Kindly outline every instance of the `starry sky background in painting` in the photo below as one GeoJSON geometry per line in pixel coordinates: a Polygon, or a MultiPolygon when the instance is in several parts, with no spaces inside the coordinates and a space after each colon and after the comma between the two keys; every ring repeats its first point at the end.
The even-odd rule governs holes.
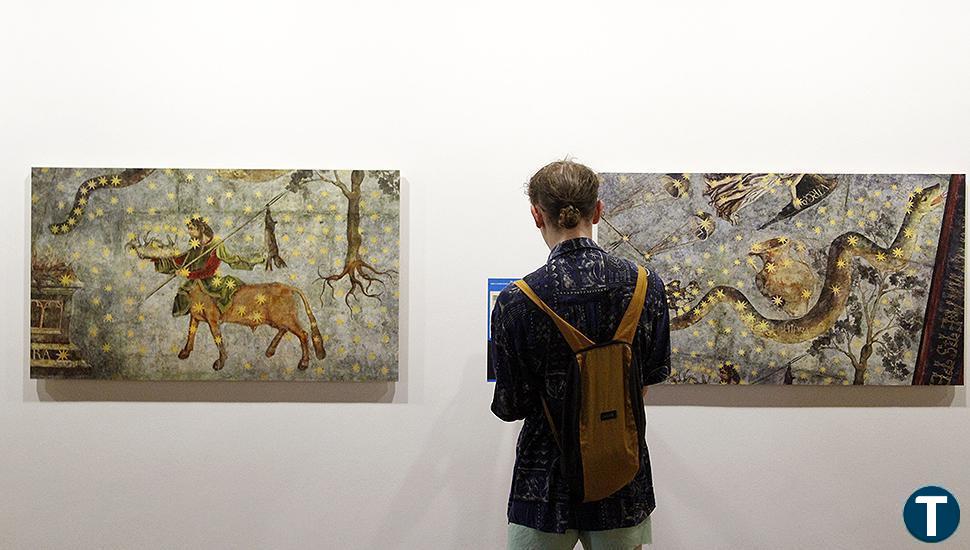
{"type": "MultiPolygon", "coordinates": [[[[773,268],[784,270],[797,261],[813,270],[810,306],[814,304],[823,281],[827,255],[832,239],[847,231],[857,231],[884,247],[892,241],[900,227],[911,192],[936,184],[947,187],[949,175],[835,174],[839,186],[814,206],[762,230],[758,227],[775,216],[791,199],[788,186],[780,185],[739,211],[736,225],[718,217],[703,192],[707,185],[702,174],[689,174],[684,194],[676,198],[665,190],[664,174],[604,174],[600,195],[606,206],[598,237],[600,245],[656,270],[668,286],[675,281],[685,287],[692,281],[698,284],[688,296],[691,306],[716,285],[729,285],[742,291],[766,318],[793,318],[756,289],[755,278],[765,263],[748,253],[755,244],[783,236],[792,241],[792,254],[773,268]],[[702,240],[695,236],[700,225],[710,236],[702,240]],[[651,247],[658,252],[643,256],[651,247]],[[630,239],[622,243],[621,233],[630,239]]],[[[727,361],[738,369],[742,384],[782,383],[786,364],[791,364],[795,384],[837,385],[853,383],[854,369],[846,356],[828,351],[823,360],[807,352],[812,340],[788,345],[751,333],[728,304],[719,304],[699,322],[671,333],[673,373],[667,383],[719,383],[718,369],[727,361]]],[[[918,246],[903,274],[918,277],[927,290],[932,276],[943,212],[942,204],[922,219],[914,236],[918,246]]],[[[909,375],[884,369],[879,344],[868,362],[866,385],[909,385],[919,346],[919,334],[900,355],[909,368],[909,375]]],[[[894,303],[924,318],[927,297],[898,292],[876,307],[875,323],[891,323],[885,312],[894,303]]],[[[853,353],[858,354],[862,341],[853,341],[853,353]]],[[[676,309],[669,311],[672,319],[679,313],[676,309]]],[[[861,291],[872,292],[864,284],[861,291]]]]}
{"type": "MultiPolygon", "coordinates": [[[[366,171],[362,186],[361,212],[362,258],[380,271],[394,270],[382,278],[386,285],[379,299],[350,297],[350,309],[343,300],[350,284],[346,278],[336,283],[336,296],[331,297],[317,276],[340,273],[346,253],[347,199],[334,184],[310,181],[307,194],[288,193],[272,207],[277,240],[287,267],[266,272],[260,264],[253,271],[235,270],[223,263],[218,273],[235,275],[244,282],[282,282],[302,290],[309,299],[329,355],[321,361],[313,357],[307,371],[296,370],[301,355],[298,338],[288,333],[272,359],[263,354],[276,330],[262,325],[254,332],[242,325],[224,324],[221,328],[228,355],[224,370],[216,372],[210,366],[219,353],[205,324],[200,324],[193,353],[186,361],[176,357],[187,336],[188,316],[173,317],[170,309],[181,278],[172,281],[142,304],[143,299],[169,276],[155,272],[150,260],[142,260],[124,246],[134,235],[174,239],[181,251],[189,250],[189,236],[184,222],[193,215],[203,216],[218,236],[226,235],[251,217],[258,217],[225,243],[230,252],[246,256],[265,255],[262,207],[289,184],[291,171],[246,171],[253,178],[228,170],[184,169],[157,169],[139,183],[124,188],[101,187],[89,193],[82,212],[72,211],[78,186],[90,178],[103,175],[110,181],[119,169],[34,168],[31,177],[31,241],[33,257],[68,264],[82,288],[74,294],[71,339],[98,378],[161,380],[295,380],[340,381],[396,380],[398,376],[399,241],[400,195],[378,185],[373,173],[366,171]],[[73,231],[53,235],[48,226],[74,218],[73,231]]],[[[302,304],[296,305],[303,329],[310,330],[302,304]]],[[[340,171],[343,180],[349,185],[350,171],[340,171]]]]}

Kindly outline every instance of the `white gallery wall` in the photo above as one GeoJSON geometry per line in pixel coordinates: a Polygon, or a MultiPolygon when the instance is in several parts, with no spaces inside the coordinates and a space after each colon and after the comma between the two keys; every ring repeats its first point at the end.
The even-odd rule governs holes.
{"type": "MultiPolygon", "coordinates": [[[[522,185],[541,164],[570,155],[600,171],[970,172],[970,6],[960,1],[522,2],[77,2],[34,0],[6,2],[0,8],[0,212],[2,266],[0,365],[0,548],[503,548],[506,504],[518,424],[504,424],[489,413],[492,386],[485,381],[485,278],[519,276],[544,262],[547,251],[531,223],[522,185]],[[401,380],[396,384],[36,382],[28,377],[27,340],[29,166],[320,168],[396,168],[403,174],[401,380]]],[[[928,484],[944,485],[970,510],[970,417],[963,388],[659,387],[650,391],[648,436],[659,503],[653,521],[657,549],[918,548],[901,521],[903,503],[913,490],[928,484]]],[[[963,525],[943,547],[970,547],[970,525],[963,525]]]]}

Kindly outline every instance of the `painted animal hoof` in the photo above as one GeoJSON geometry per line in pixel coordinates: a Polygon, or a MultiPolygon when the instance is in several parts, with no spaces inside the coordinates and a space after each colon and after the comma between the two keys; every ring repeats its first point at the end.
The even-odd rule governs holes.
{"type": "Polygon", "coordinates": [[[217,371],[221,370],[224,366],[224,361],[220,360],[216,360],[213,364],[212,366],[213,370],[217,371]]]}
{"type": "Polygon", "coordinates": [[[309,361],[307,360],[301,360],[299,364],[298,365],[298,369],[301,370],[305,370],[307,369],[309,365],[309,361]]]}
{"type": "Polygon", "coordinates": [[[186,349],[182,349],[178,354],[178,358],[183,360],[188,358],[190,355],[191,351],[186,349]]]}

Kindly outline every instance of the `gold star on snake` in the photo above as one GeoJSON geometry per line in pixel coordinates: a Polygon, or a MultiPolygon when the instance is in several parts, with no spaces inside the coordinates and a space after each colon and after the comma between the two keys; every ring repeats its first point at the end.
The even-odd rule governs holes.
{"type": "Polygon", "coordinates": [[[844,268],[848,265],[845,259],[839,258],[841,259],[837,260],[836,265],[839,268],[844,268]]]}
{"type": "Polygon", "coordinates": [[[858,244],[859,240],[857,236],[853,235],[850,235],[847,240],[847,242],[850,246],[854,246],[858,244]]]}
{"type": "Polygon", "coordinates": [[[840,294],[841,290],[841,288],[840,287],[836,285],[831,285],[830,288],[833,294],[838,295],[840,294]]]}
{"type": "Polygon", "coordinates": [[[876,259],[878,262],[882,262],[886,260],[886,256],[884,253],[880,252],[876,254],[876,259]]]}

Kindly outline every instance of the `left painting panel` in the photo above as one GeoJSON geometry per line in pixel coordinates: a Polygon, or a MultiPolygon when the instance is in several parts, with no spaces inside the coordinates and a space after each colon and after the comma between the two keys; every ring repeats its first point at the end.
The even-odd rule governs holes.
{"type": "Polygon", "coordinates": [[[112,169],[81,168],[33,168],[31,178],[30,377],[153,380],[213,380],[394,381],[398,379],[400,172],[389,170],[112,169]]]}

